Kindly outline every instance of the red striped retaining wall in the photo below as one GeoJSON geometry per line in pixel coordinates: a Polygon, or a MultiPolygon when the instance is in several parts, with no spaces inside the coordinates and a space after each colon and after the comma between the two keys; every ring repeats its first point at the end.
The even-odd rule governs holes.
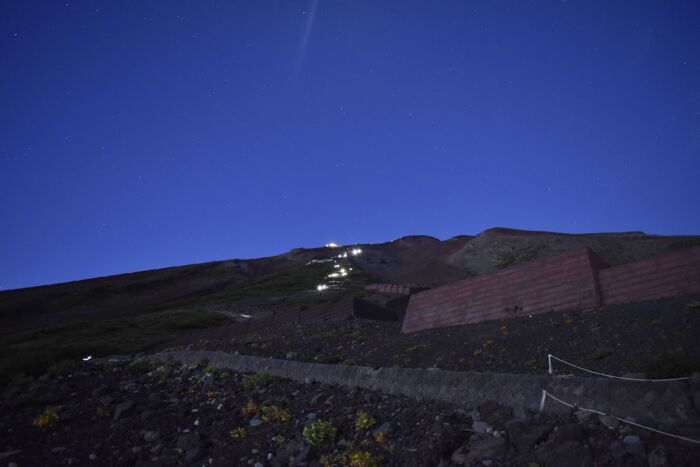
{"type": "Polygon", "coordinates": [[[375,284],[370,284],[364,287],[367,290],[375,291],[381,293],[395,295],[409,295],[415,291],[410,285],[392,284],[388,284],[379,283],[375,284]]]}
{"type": "Polygon", "coordinates": [[[461,281],[411,296],[401,332],[412,332],[425,329],[475,323],[490,320],[506,319],[522,315],[538,314],[556,310],[577,309],[606,304],[640,301],[687,294],[700,293],[700,246],[613,268],[604,268],[604,264],[587,248],[557,254],[519,266],[461,281]]]}
{"type": "Polygon", "coordinates": [[[600,270],[598,274],[601,286],[603,302],[607,304],[622,303],[657,299],[667,297],[700,293],[700,247],[692,248],[650,258],[637,262],[616,267],[600,270]]]}

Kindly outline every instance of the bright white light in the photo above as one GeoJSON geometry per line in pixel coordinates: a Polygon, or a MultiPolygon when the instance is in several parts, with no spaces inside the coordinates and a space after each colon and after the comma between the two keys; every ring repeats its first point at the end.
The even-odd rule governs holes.
{"type": "Polygon", "coordinates": [[[346,269],[345,268],[341,268],[340,271],[341,274],[346,273],[346,269]]]}
{"type": "Polygon", "coordinates": [[[341,275],[338,273],[332,273],[327,276],[327,277],[332,278],[338,277],[341,275]]]}
{"type": "Polygon", "coordinates": [[[336,248],[341,246],[333,242],[325,244],[325,247],[330,248],[336,248]]]}
{"type": "Polygon", "coordinates": [[[341,266],[338,264],[334,264],[334,268],[338,268],[341,266]]]}
{"type": "Polygon", "coordinates": [[[352,250],[352,255],[356,256],[362,253],[362,250],[358,248],[352,250]]]}
{"type": "Polygon", "coordinates": [[[347,252],[345,252],[342,256],[343,258],[347,258],[348,254],[347,256],[347,252]]]}
{"type": "Polygon", "coordinates": [[[92,359],[92,357],[93,356],[89,355],[87,356],[83,358],[82,357],[82,361],[86,361],[86,362],[92,359]]]}
{"type": "Polygon", "coordinates": [[[253,316],[246,314],[240,314],[240,317],[247,319],[251,318],[253,316]]]}
{"type": "Polygon", "coordinates": [[[328,285],[324,284],[320,284],[317,286],[317,290],[320,291],[322,291],[328,289],[328,285]]]}

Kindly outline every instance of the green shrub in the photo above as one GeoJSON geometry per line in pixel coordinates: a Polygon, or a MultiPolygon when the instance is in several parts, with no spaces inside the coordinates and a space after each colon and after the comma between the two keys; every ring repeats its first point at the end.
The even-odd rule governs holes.
{"type": "Polygon", "coordinates": [[[337,430],[330,422],[319,420],[304,428],[303,432],[303,436],[306,441],[313,446],[318,447],[322,446],[325,444],[332,442],[335,437],[337,430]]]}
{"type": "Polygon", "coordinates": [[[367,412],[363,411],[358,411],[356,415],[355,424],[356,431],[363,431],[369,428],[375,424],[376,420],[370,416],[367,412]]]}

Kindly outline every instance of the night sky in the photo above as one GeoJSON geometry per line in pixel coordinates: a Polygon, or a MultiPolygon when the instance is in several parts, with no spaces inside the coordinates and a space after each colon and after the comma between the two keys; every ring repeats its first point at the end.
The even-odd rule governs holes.
{"type": "Polygon", "coordinates": [[[209,260],[268,256],[300,246],[385,241],[408,234],[429,234],[443,239],[459,234],[474,234],[493,226],[572,232],[643,230],[649,233],[700,234],[700,2],[488,1],[132,1],[38,2],[21,0],[0,2],[0,287],[7,289],[209,260]]]}

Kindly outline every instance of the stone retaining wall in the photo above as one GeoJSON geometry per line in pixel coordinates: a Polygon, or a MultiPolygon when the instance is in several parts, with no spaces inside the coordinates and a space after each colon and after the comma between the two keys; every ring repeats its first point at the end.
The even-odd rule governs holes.
{"type": "MultiPolygon", "coordinates": [[[[582,407],[594,409],[623,418],[633,416],[636,421],[658,427],[696,424],[700,422],[693,400],[689,384],[685,381],[667,382],[630,382],[604,378],[556,377],[541,375],[480,373],[408,368],[374,368],[354,366],[322,364],[248,356],[209,351],[173,351],[160,353],[147,357],[162,360],[172,358],[189,363],[197,363],[206,357],[214,367],[271,374],[299,381],[332,384],[376,390],[391,394],[400,394],[414,398],[438,400],[472,407],[490,400],[511,407],[523,407],[538,411],[543,389],[567,402],[575,402],[582,407]]],[[[548,399],[545,410],[561,412],[569,409],[548,399]]],[[[700,389],[696,387],[696,400],[700,389]]]]}

